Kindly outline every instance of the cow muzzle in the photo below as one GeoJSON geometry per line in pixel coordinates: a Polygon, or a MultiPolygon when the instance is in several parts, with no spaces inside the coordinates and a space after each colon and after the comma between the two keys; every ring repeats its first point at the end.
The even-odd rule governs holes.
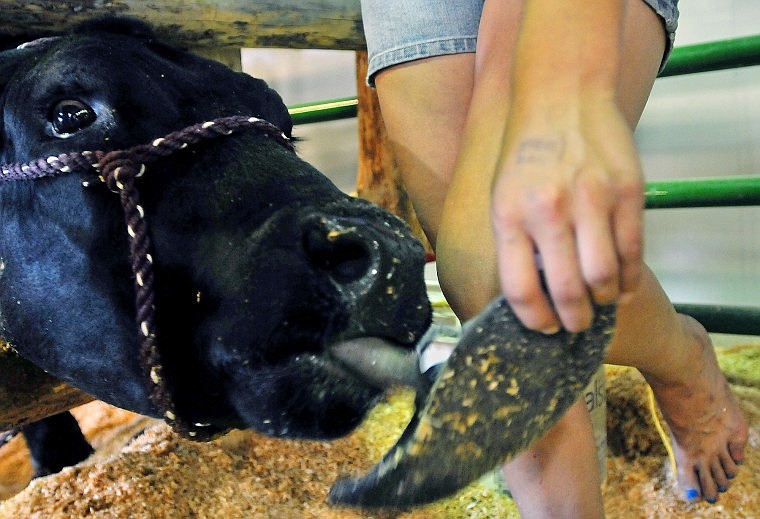
{"type": "Polygon", "coordinates": [[[424,248],[402,221],[388,214],[367,206],[369,216],[329,216],[325,214],[313,215],[303,227],[303,249],[314,267],[328,277],[346,305],[349,323],[337,339],[344,341],[365,337],[379,337],[404,345],[411,350],[429,325],[431,312],[427,298],[423,272],[425,260],[424,248]]]}

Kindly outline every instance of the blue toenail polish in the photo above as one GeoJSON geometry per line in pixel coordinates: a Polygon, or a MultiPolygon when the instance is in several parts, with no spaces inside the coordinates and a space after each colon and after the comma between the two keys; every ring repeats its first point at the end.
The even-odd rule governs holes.
{"type": "Polygon", "coordinates": [[[710,504],[715,504],[717,501],[717,497],[713,497],[711,498],[705,498],[706,502],[710,504]]]}
{"type": "Polygon", "coordinates": [[[726,474],[726,478],[730,480],[735,478],[735,474],[726,474]]]}
{"type": "Polygon", "coordinates": [[[686,498],[688,501],[692,501],[698,499],[700,496],[699,490],[691,488],[686,490],[686,498]]]}
{"type": "Polygon", "coordinates": [[[718,492],[723,493],[725,493],[727,491],[727,487],[720,485],[717,488],[718,492]]]}

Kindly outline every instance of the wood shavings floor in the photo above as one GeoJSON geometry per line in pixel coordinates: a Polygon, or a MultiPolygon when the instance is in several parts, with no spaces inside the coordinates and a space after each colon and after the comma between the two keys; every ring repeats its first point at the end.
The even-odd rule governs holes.
{"type": "MultiPolygon", "coordinates": [[[[0,500],[0,518],[186,518],[390,518],[472,518],[519,517],[510,499],[491,485],[479,482],[449,500],[400,515],[367,514],[328,506],[324,499],[335,478],[365,470],[392,444],[410,417],[410,394],[396,394],[377,407],[368,421],[351,436],[334,442],[300,442],[270,439],[247,431],[236,431],[205,445],[179,439],[165,425],[97,402],[75,409],[76,416],[97,451],[90,459],[59,474],[40,479],[26,486],[31,473],[21,437],[0,449],[0,500]]],[[[665,453],[652,426],[640,377],[632,371],[620,368],[608,368],[608,429],[611,443],[604,505],[610,518],[755,518],[760,506],[760,374],[757,370],[745,374],[747,362],[739,361],[734,388],[751,425],[750,438],[744,467],[728,492],[714,505],[702,504],[688,505],[680,501],[674,490],[665,453]]],[[[760,345],[742,351],[754,363],[760,356],[760,345]]],[[[724,369],[734,360],[731,356],[724,369]]]]}

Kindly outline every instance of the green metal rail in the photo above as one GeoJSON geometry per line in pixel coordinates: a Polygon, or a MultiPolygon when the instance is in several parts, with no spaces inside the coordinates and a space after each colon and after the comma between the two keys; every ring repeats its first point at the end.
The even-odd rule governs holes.
{"type": "Polygon", "coordinates": [[[695,207],[742,206],[760,205],[760,176],[743,176],[691,179],[681,179],[666,181],[655,181],[647,183],[645,194],[645,207],[649,209],[695,207]]]}
{"type": "Polygon", "coordinates": [[[288,109],[294,124],[305,124],[343,119],[356,117],[357,113],[358,101],[356,97],[349,97],[323,101],[314,103],[310,103],[295,105],[288,109]]]}
{"type": "Polygon", "coordinates": [[[753,335],[760,336],[760,308],[752,307],[717,305],[688,304],[676,303],[675,308],[680,313],[692,316],[702,324],[708,332],[744,335],[753,335]]]}
{"type": "MultiPolygon", "coordinates": [[[[739,177],[708,178],[702,179],[683,179],[668,181],[651,182],[647,183],[645,194],[645,205],[647,209],[697,207],[739,206],[760,205],[760,175],[739,177]]],[[[675,307],[678,312],[695,317],[710,333],[723,333],[745,335],[760,335],[760,308],[720,305],[710,305],[675,303],[675,307]]]]}
{"type": "Polygon", "coordinates": [[[663,77],[751,66],[760,64],[760,35],[721,40],[679,47],[674,49],[666,66],[659,76],[663,77]]]}

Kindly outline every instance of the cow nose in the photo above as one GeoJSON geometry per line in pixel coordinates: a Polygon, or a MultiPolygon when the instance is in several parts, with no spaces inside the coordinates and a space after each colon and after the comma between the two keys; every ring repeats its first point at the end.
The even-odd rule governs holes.
{"type": "Polygon", "coordinates": [[[351,283],[364,277],[370,268],[372,263],[371,254],[367,244],[357,233],[355,227],[334,225],[319,225],[305,230],[303,237],[303,247],[312,264],[324,271],[336,281],[342,284],[351,283]]]}

